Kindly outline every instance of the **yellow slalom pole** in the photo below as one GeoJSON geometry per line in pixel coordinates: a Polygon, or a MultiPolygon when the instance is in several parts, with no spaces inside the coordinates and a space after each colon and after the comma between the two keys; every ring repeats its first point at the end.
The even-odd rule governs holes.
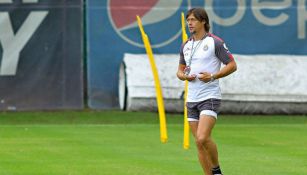
{"type": "MultiPolygon", "coordinates": [[[[188,88],[188,82],[186,79],[185,83],[184,96],[184,130],[183,147],[185,149],[189,149],[190,144],[189,141],[189,124],[187,118],[187,110],[186,103],[188,88]]],[[[188,37],[186,33],[184,14],[182,11],[181,16],[182,32],[182,40],[183,42],[187,41],[188,37]]]]}
{"type": "Polygon", "coordinates": [[[182,39],[183,43],[187,41],[188,39],[188,35],[186,33],[186,26],[185,28],[186,25],[184,17],[184,13],[182,11],[181,15],[181,19],[182,31],[182,39]]]}
{"type": "Polygon", "coordinates": [[[142,37],[146,51],[147,54],[149,59],[153,75],[155,84],[156,93],[156,97],[158,108],[160,124],[160,138],[162,143],[166,143],[168,139],[166,125],[166,121],[164,105],[162,93],[162,90],[160,84],[158,73],[153,55],[153,54],[150,43],[148,37],[144,31],[141,20],[139,16],[137,16],[137,20],[138,24],[142,37]]]}

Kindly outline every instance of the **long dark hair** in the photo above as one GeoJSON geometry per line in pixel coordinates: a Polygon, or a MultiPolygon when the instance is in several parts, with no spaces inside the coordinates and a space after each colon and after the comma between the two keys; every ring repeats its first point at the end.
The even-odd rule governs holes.
{"type": "Polygon", "coordinates": [[[192,14],[194,15],[197,20],[201,22],[205,22],[204,27],[206,32],[209,32],[210,28],[209,19],[207,12],[202,8],[193,8],[191,9],[187,12],[186,19],[192,14]]]}

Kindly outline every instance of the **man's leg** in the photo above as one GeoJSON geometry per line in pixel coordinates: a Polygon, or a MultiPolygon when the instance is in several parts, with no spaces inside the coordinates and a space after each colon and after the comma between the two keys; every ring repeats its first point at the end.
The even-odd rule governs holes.
{"type": "Polygon", "coordinates": [[[192,122],[188,122],[190,123],[190,127],[193,135],[195,139],[196,144],[198,151],[198,156],[200,164],[203,170],[206,175],[212,175],[211,169],[212,167],[211,162],[209,156],[209,154],[204,147],[203,144],[199,144],[198,137],[198,132],[199,122],[194,121],[192,122]]]}
{"type": "Polygon", "coordinates": [[[217,147],[211,136],[212,129],[214,128],[216,122],[216,118],[212,116],[205,115],[201,115],[198,126],[197,135],[197,144],[202,145],[208,154],[210,161],[211,165],[210,172],[211,170],[211,169],[216,167],[219,166],[218,155],[217,147]]]}
{"type": "Polygon", "coordinates": [[[212,168],[218,167],[219,165],[218,158],[218,154],[216,145],[212,139],[211,136],[211,132],[215,124],[216,120],[214,117],[205,115],[201,115],[199,122],[190,122],[190,127],[195,139],[198,151],[198,155],[200,163],[206,175],[212,175],[212,171],[211,173],[212,168]]]}

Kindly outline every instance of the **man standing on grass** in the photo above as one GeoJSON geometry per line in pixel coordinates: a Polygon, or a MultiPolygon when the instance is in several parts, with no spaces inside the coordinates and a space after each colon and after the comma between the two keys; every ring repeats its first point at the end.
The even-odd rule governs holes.
{"type": "Polygon", "coordinates": [[[218,110],[221,103],[221,93],[218,79],[222,78],[236,71],[236,63],[234,60],[232,55],[227,48],[224,41],[209,32],[210,27],[208,15],[204,9],[200,8],[193,8],[188,11],[186,18],[191,36],[188,41],[183,44],[180,50],[180,58],[177,76],[180,80],[188,80],[189,82],[187,100],[188,118],[189,124],[197,145],[199,161],[206,175],[222,175],[222,173],[219,165],[217,147],[211,136],[211,132],[216,122],[218,110]],[[226,65],[221,69],[221,63],[226,65]]]}

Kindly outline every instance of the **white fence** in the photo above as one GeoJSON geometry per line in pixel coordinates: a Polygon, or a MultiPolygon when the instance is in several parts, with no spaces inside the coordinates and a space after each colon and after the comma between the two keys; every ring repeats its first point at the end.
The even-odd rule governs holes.
{"type": "MultiPolygon", "coordinates": [[[[274,113],[293,114],[303,114],[307,113],[307,56],[281,55],[234,55],[239,70],[227,77],[220,79],[221,91],[222,89],[223,103],[221,109],[221,113],[263,113],[270,114],[274,113]]],[[[120,71],[119,94],[120,108],[127,110],[138,110],[153,111],[157,110],[154,82],[149,62],[146,54],[125,54],[120,71]]],[[[164,54],[158,55],[154,55],[159,74],[160,81],[162,88],[166,111],[171,112],[183,112],[183,102],[184,82],[177,79],[176,74],[179,61],[179,55],[175,54],[164,54]]]]}

